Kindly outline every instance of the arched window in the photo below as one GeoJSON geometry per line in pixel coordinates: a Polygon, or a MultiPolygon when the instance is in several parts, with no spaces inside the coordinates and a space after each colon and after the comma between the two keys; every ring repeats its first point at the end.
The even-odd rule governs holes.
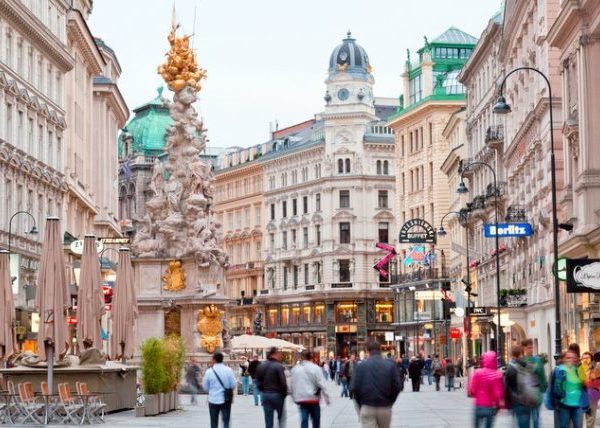
{"type": "Polygon", "coordinates": [[[350,173],[351,171],[351,163],[349,158],[345,159],[345,165],[346,173],[350,173]]]}
{"type": "Polygon", "coordinates": [[[381,160],[377,160],[376,163],[376,173],[377,175],[381,175],[382,173],[382,164],[381,160]]]}
{"type": "Polygon", "coordinates": [[[388,175],[389,173],[389,163],[386,159],[383,163],[383,173],[384,175],[388,175]]]}
{"type": "Polygon", "coordinates": [[[338,159],[338,173],[343,173],[344,171],[344,164],[343,159],[338,159]]]}

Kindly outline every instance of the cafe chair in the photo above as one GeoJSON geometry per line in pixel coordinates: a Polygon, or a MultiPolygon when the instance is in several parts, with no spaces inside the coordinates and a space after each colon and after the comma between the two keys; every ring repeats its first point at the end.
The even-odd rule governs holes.
{"type": "Polygon", "coordinates": [[[85,419],[86,411],[84,403],[82,399],[75,397],[71,395],[68,383],[60,383],[58,386],[59,400],[56,413],[61,419],[61,423],[66,423],[83,424],[85,419]]]}
{"type": "Polygon", "coordinates": [[[43,424],[45,411],[45,402],[39,397],[34,396],[31,382],[18,383],[17,390],[18,388],[18,394],[16,398],[16,403],[22,417],[21,423],[31,422],[35,424],[43,424]]]}

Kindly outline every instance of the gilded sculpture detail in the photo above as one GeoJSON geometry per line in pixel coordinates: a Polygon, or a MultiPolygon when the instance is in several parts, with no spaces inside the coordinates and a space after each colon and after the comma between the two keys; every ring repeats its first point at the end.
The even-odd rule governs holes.
{"type": "Polygon", "coordinates": [[[186,288],[185,281],[186,281],[185,272],[182,266],[181,267],[181,262],[177,260],[169,261],[169,266],[162,277],[163,285],[163,289],[166,291],[172,291],[177,292],[182,290],[186,288]]]}
{"type": "Polygon", "coordinates": [[[200,334],[200,345],[209,353],[213,353],[217,348],[221,347],[221,340],[223,328],[223,321],[222,323],[223,313],[214,305],[208,305],[198,312],[197,330],[200,334]]]}

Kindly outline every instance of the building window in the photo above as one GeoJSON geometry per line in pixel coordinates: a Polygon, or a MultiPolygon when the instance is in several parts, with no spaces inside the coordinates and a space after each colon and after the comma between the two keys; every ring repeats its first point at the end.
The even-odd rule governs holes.
{"type": "Polygon", "coordinates": [[[297,215],[297,199],[295,198],[293,199],[292,200],[292,215],[295,216],[297,215]]]}
{"type": "Polygon", "coordinates": [[[274,252],[275,250],[275,235],[274,233],[270,233],[270,248],[271,252],[274,252]]]}
{"type": "Polygon", "coordinates": [[[316,212],[320,212],[321,210],[321,200],[320,193],[317,193],[315,196],[315,210],[316,212]]]}
{"type": "Polygon", "coordinates": [[[320,225],[316,225],[316,245],[319,246],[321,245],[321,229],[320,225]]]}
{"type": "Polygon", "coordinates": [[[314,310],[314,317],[313,322],[316,324],[322,324],[325,320],[325,307],[324,303],[315,303],[314,310]]]}
{"type": "Polygon", "coordinates": [[[383,163],[383,175],[389,175],[389,161],[385,160],[383,163]]]}
{"type": "Polygon", "coordinates": [[[339,268],[339,281],[342,282],[350,282],[350,260],[346,259],[342,259],[344,260],[338,260],[339,268]]]}
{"type": "Polygon", "coordinates": [[[340,234],[340,243],[343,244],[349,244],[351,239],[350,223],[348,222],[342,222],[339,224],[340,234]]]}
{"type": "Polygon", "coordinates": [[[304,264],[304,283],[305,285],[309,284],[309,264],[304,264]]]}
{"type": "Polygon", "coordinates": [[[388,208],[388,191],[386,190],[379,190],[378,193],[378,208],[388,208]]]}
{"type": "Polygon", "coordinates": [[[309,324],[312,322],[311,315],[311,305],[309,304],[304,304],[302,307],[302,322],[305,324],[309,324]]]}
{"type": "Polygon", "coordinates": [[[270,204],[270,220],[275,220],[275,204],[270,204]]]}
{"type": "Polygon", "coordinates": [[[344,172],[344,163],[343,159],[338,159],[337,164],[338,162],[338,173],[340,173],[340,174],[344,172]]]}
{"type": "Polygon", "coordinates": [[[298,304],[293,304],[292,306],[290,324],[294,325],[298,325],[300,321],[300,305],[298,304]]]}
{"type": "Polygon", "coordinates": [[[267,322],[269,327],[276,327],[277,325],[277,318],[278,312],[276,307],[269,307],[268,311],[267,312],[267,322]]]}
{"type": "Polygon", "coordinates": [[[377,160],[376,163],[376,173],[377,175],[381,175],[382,173],[382,162],[381,160],[377,160]]]}
{"type": "Polygon", "coordinates": [[[422,98],[422,91],[421,76],[420,74],[411,79],[409,83],[410,87],[409,89],[410,93],[410,104],[413,104],[420,101],[422,98]]]}
{"type": "Polygon", "coordinates": [[[357,304],[353,302],[340,302],[336,304],[335,314],[336,322],[339,323],[357,323],[357,304]]]}
{"type": "Polygon", "coordinates": [[[261,208],[260,206],[256,206],[255,209],[255,224],[256,226],[260,226],[261,224],[261,208]]]}
{"type": "Polygon", "coordinates": [[[393,320],[393,303],[390,301],[377,301],[375,305],[376,323],[391,323],[393,320]]]}
{"type": "Polygon", "coordinates": [[[308,248],[308,227],[304,227],[303,230],[303,248],[306,249],[308,248]]]}
{"type": "Polygon", "coordinates": [[[389,243],[389,223],[385,222],[379,222],[378,225],[378,242],[383,243],[389,243]]]}
{"type": "Polygon", "coordinates": [[[254,260],[260,260],[262,259],[261,248],[261,241],[257,241],[255,245],[256,256],[254,260]]]}
{"type": "Polygon", "coordinates": [[[281,315],[280,324],[281,326],[285,326],[289,325],[290,317],[290,309],[289,305],[285,304],[281,306],[281,315]]]}
{"type": "Polygon", "coordinates": [[[339,195],[339,207],[342,208],[350,208],[350,191],[348,190],[340,190],[339,195]]]}
{"type": "Polygon", "coordinates": [[[298,265],[294,265],[293,270],[293,285],[294,289],[297,289],[299,278],[299,267],[298,265]]]}
{"type": "Polygon", "coordinates": [[[284,290],[287,289],[288,283],[288,267],[284,267],[283,270],[283,286],[284,290]]]}
{"type": "Polygon", "coordinates": [[[346,173],[350,173],[351,171],[351,163],[350,159],[345,159],[345,171],[346,173]]]}
{"type": "Polygon", "coordinates": [[[291,235],[292,243],[291,241],[292,247],[292,248],[296,248],[297,237],[297,233],[296,229],[292,229],[292,233],[291,235]]]}
{"type": "Polygon", "coordinates": [[[287,218],[287,201],[282,201],[282,216],[283,218],[287,218]]]}
{"type": "Polygon", "coordinates": [[[308,196],[303,196],[303,214],[307,214],[308,212],[308,196]]]}
{"type": "Polygon", "coordinates": [[[321,177],[321,164],[316,164],[315,167],[315,179],[317,179],[321,177]]]}
{"type": "Polygon", "coordinates": [[[287,250],[287,231],[283,231],[282,234],[282,246],[283,250],[287,250]]]}

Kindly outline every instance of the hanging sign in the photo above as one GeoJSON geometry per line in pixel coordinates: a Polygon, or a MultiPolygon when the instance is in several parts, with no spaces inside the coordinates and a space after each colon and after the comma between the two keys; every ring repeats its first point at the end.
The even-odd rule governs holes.
{"type": "Polygon", "coordinates": [[[402,227],[399,233],[399,243],[421,243],[436,244],[436,234],[434,228],[426,221],[422,219],[409,219],[402,227]]]}
{"type": "Polygon", "coordinates": [[[459,339],[461,335],[461,332],[459,328],[451,328],[450,331],[450,338],[453,339],[459,339]]]}
{"type": "Polygon", "coordinates": [[[484,235],[486,238],[501,237],[525,237],[533,235],[533,229],[531,224],[527,223],[502,223],[500,224],[490,224],[484,224],[484,235]]]}
{"type": "MultiPolygon", "coordinates": [[[[76,240],[71,243],[70,248],[71,252],[78,255],[82,255],[83,253],[84,241],[82,240],[76,240]]],[[[104,245],[101,241],[97,240],[95,242],[96,246],[96,250],[98,254],[99,253],[104,249],[104,245]]]]}
{"type": "Polygon", "coordinates": [[[567,277],[567,293],[579,293],[600,292],[600,260],[596,259],[567,259],[566,263],[567,277]]]}

